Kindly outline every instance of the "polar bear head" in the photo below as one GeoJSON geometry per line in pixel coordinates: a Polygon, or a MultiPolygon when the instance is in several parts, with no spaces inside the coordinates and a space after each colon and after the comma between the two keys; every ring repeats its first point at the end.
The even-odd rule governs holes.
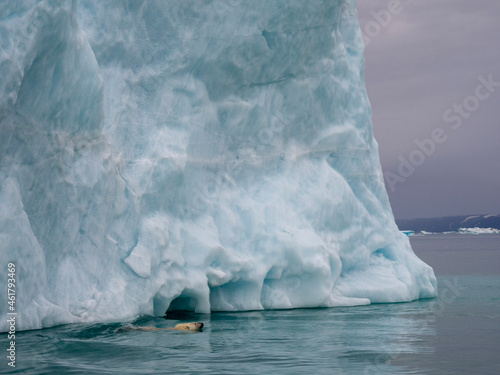
{"type": "Polygon", "coordinates": [[[205,324],[197,322],[195,323],[184,323],[178,324],[172,329],[179,330],[185,330],[192,331],[201,330],[205,324]]]}

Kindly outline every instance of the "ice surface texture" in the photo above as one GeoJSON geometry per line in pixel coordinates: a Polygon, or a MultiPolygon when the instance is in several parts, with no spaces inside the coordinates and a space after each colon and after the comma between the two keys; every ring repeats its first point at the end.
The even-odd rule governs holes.
{"type": "MultiPolygon", "coordinates": [[[[407,239],[395,225],[383,181],[364,82],[363,47],[354,0],[154,1],[33,1],[0,2],[0,266],[6,271],[8,261],[16,263],[18,330],[40,328],[68,322],[120,321],[142,314],[163,315],[167,309],[190,309],[198,312],[350,305],[411,300],[436,295],[436,282],[432,269],[415,256],[407,239]]],[[[6,292],[0,302],[2,317],[7,311],[6,292]]],[[[5,318],[0,324],[1,331],[8,330],[5,318]]]]}

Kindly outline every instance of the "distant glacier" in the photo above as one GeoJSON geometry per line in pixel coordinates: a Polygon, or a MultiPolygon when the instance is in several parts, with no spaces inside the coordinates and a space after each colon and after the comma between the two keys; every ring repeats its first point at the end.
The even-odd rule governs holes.
{"type": "MultiPolygon", "coordinates": [[[[0,264],[6,271],[8,262],[15,263],[17,330],[28,330],[75,322],[126,321],[142,314],[163,315],[168,309],[202,312],[341,306],[406,301],[437,296],[434,271],[414,255],[407,237],[396,226],[384,185],[376,141],[373,137],[370,106],[365,89],[363,46],[354,0],[329,0],[107,1],[1,1],[0,7],[0,264]]],[[[7,296],[2,292],[0,312],[7,316],[7,296]]],[[[0,331],[8,331],[6,319],[1,320],[0,331]]]]}
{"type": "Polygon", "coordinates": [[[451,216],[432,218],[402,219],[396,219],[396,224],[402,229],[410,229],[417,232],[434,232],[438,233],[445,232],[455,232],[461,229],[469,229],[473,230],[483,228],[483,229],[490,228],[494,230],[500,230],[500,215],[492,214],[485,215],[473,215],[451,216]]]}

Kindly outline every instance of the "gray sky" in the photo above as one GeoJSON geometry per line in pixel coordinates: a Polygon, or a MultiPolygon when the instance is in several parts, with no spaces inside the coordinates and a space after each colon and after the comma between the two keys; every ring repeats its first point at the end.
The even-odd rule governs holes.
{"type": "Polygon", "coordinates": [[[379,144],[380,154],[388,191],[396,218],[408,218],[474,214],[500,213],[500,0],[358,0],[358,9],[361,27],[367,45],[365,50],[366,84],[373,111],[374,134],[379,144]]]}

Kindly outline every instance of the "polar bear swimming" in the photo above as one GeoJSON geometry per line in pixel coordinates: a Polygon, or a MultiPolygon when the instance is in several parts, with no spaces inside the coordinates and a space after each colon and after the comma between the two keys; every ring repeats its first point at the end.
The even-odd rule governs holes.
{"type": "Polygon", "coordinates": [[[173,327],[164,328],[152,327],[142,327],[130,325],[127,325],[119,329],[119,331],[153,331],[172,330],[195,331],[201,331],[204,325],[203,323],[199,322],[193,323],[180,323],[173,327]]]}

